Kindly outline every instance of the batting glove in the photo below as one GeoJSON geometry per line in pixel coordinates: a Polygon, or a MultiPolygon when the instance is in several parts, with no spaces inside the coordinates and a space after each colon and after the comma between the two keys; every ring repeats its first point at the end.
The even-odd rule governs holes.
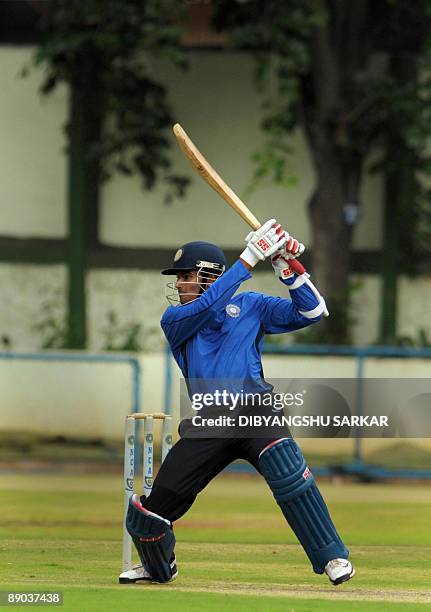
{"type": "Polygon", "coordinates": [[[249,233],[245,239],[247,246],[240,256],[246,262],[253,267],[259,262],[271,256],[285,244],[289,236],[283,229],[280,224],[277,223],[275,219],[270,219],[257,230],[249,233]]]}
{"type": "Polygon", "coordinates": [[[296,239],[291,236],[289,236],[285,244],[276,254],[271,257],[271,262],[276,276],[282,279],[286,279],[292,277],[294,273],[289,261],[298,257],[304,252],[305,246],[296,239]]]}
{"type": "Polygon", "coordinates": [[[283,255],[285,256],[287,255],[289,259],[295,258],[301,256],[305,250],[305,246],[292,236],[288,236],[288,238],[282,250],[283,255]]]}
{"type": "Polygon", "coordinates": [[[279,252],[272,256],[271,261],[272,265],[275,275],[283,280],[287,279],[293,276],[294,272],[290,266],[289,261],[290,257],[286,254],[282,254],[279,252]]]}

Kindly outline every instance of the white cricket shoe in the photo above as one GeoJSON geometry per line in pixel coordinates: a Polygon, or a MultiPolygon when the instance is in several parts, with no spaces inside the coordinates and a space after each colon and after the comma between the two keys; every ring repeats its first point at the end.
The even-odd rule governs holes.
{"type": "Polygon", "coordinates": [[[141,565],[137,565],[132,568],[121,573],[119,577],[119,583],[124,584],[135,583],[143,581],[151,581],[152,577],[145,568],[145,567],[141,565]]]}
{"type": "Polygon", "coordinates": [[[337,558],[328,562],[325,567],[325,572],[333,585],[338,585],[350,579],[355,575],[355,571],[351,563],[346,559],[341,558],[337,558]]]}
{"type": "MultiPolygon", "coordinates": [[[[119,577],[119,584],[129,584],[141,582],[152,582],[153,580],[150,574],[143,565],[135,565],[132,569],[122,572],[119,577]]],[[[173,573],[171,579],[167,582],[172,582],[177,578],[178,574],[175,555],[171,558],[171,569],[173,573]]]]}

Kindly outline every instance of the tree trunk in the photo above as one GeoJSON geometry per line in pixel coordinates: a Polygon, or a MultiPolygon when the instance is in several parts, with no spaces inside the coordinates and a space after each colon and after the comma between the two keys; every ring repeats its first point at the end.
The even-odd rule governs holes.
{"type": "Polygon", "coordinates": [[[319,324],[319,337],[326,342],[339,344],[349,342],[349,277],[352,234],[352,224],[347,223],[346,204],[357,206],[360,168],[343,170],[339,161],[331,151],[330,143],[320,156],[316,190],[310,201],[310,214],[313,252],[312,263],[312,271],[318,286],[327,301],[330,316],[319,324]]]}
{"type": "MultiPolygon", "coordinates": [[[[386,177],[385,184],[383,241],[384,245],[382,261],[382,272],[380,324],[380,337],[379,342],[382,344],[394,344],[396,339],[397,303],[398,284],[399,254],[398,248],[399,244],[399,231],[396,219],[398,212],[399,191],[402,185],[398,176],[391,171],[386,177]]],[[[391,154],[391,145],[388,145],[388,154],[391,154]]]]}
{"type": "MultiPolygon", "coordinates": [[[[416,190],[414,164],[395,126],[387,140],[387,157],[388,167],[385,178],[384,213],[382,275],[380,325],[380,336],[379,341],[384,344],[395,344],[397,340],[397,319],[398,277],[401,266],[401,237],[404,230],[410,236],[414,235],[414,226],[411,219],[416,190]],[[410,211],[406,219],[405,211],[410,211]]],[[[399,83],[404,84],[415,80],[417,75],[416,57],[409,54],[392,58],[390,65],[390,73],[399,83]]]]}
{"type": "MultiPolygon", "coordinates": [[[[362,157],[349,142],[349,114],[356,103],[356,97],[350,93],[355,73],[364,60],[358,35],[353,28],[346,42],[344,33],[347,22],[352,22],[354,16],[361,21],[365,18],[361,3],[353,2],[340,6],[339,17],[340,27],[331,29],[330,22],[316,26],[311,41],[311,81],[307,84],[309,93],[308,98],[303,96],[302,123],[314,164],[317,180],[316,188],[310,202],[310,215],[312,234],[312,271],[318,286],[327,301],[330,317],[319,324],[319,339],[332,343],[345,343],[349,341],[349,276],[352,232],[359,200],[358,196],[362,167],[362,157]]],[[[322,11],[327,8],[325,0],[317,0],[322,11]]]]}

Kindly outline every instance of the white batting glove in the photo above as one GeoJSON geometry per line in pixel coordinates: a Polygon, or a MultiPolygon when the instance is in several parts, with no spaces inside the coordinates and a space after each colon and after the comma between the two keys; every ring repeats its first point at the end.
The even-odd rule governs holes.
{"type": "Polygon", "coordinates": [[[282,254],[280,251],[271,257],[271,261],[274,272],[276,276],[284,280],[293,276],[294,273],[289,264],[289,258],[292,258],[287,254],[282,254]]]}
{"type": "Polygon", "coordinates": [[[283,229],[280,224],[277,223],[275,219],[270,219],[257,230],[249,233],[245,239],[247,246],[240,256],[246,262],[253,267],[259,262],[272,255],[284,245],[289,235],[283,229]]]}
{"type": "Polygon", "coordinates": [[[282,279],[290,278],[294,273],[289,263],[289,260],[299,257],[305,250],[305,246],[296,239],[291,236],[289,236],[283,247],[275,254],[271,258],[272,267],[276,276],[282,279]]]}
{"type": "Polygon", "coordinates": [[[288,236],[288,238],[284,246],[281,251],[283,255],[290,259],[298,257],[302,255],[305,250],[305,246],[292,236],[288,236]]]}

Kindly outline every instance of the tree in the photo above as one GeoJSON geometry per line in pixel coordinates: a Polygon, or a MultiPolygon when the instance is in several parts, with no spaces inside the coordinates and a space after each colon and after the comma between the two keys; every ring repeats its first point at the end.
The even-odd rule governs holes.
{"type": "MultiPolygon", "coordinates": [[[[322,328],[326,342],[345,342],[349,340],[349,275],[354,224],[360,211],[359,191],[367,157],[373,149],[383,151],[382,158],[375,168],[392,173],[391,198],[402,198],[402,194],[394,188],[395,168],[402,166],[404,179],[408,170],[405,164],[414,161],[415,166],[410,168],[410,181],[420,206],[420,184],[411,172],[425,169],[429,164],[425,145],[430,135],[430,124],[423,121],[428,114],[429,83],[416,78],[416,67],[421,56],[429,54],[430,0],[406,3],[401,0],[383,0],[376,2],[365,0],[217,0],[216,26],[229,32],[233,45],[256,54],[258,82],[263,90],[270,76],[276,77],[277,89],[265,99],[262,126],[267,136],[267,147],[256,154],[256,179],[269,176],[281,185],[286,178],[288,157],[291,152],[289,137],[295,127],[300,126],[305,136],[316,175],[316,186],[309,202],[312,242],[312,267],[322,291],[328,298],[331,316],[322,328]],[[405,71],[394,68],[407,58],[415,68],[406,79],[405,71]]],[[[392,247],[401,251],[397,234],[391,234],[392,247]]],[[[421,217],[416,208],[410,217],[421,217]]],[[[393,207],[398,210],[406,206],[404,202],[393,207]]]]}
{"type": "Polygon", "coordinates": [[[66,0],[52,0],[43,5],[42,40],[35,57],[35,63],[46,68],[42,89],[43,94],[50,94],[61,81],[69,86],[69,116],[67,125],[69,168],[68,206],[69,212],[68,263],[69,275],[67,347],[84,348],[86,343],[85,280],[87,246],[98,244],[99,185],[116,170],[127,175],[138,172],[146,189],[152,189],[158,180],[167,185],[166,200],[184,192],[188,180],[172,172],[167,129],[173,122],[165,88],[152,77],[151,62],[154,58],[164,58],[184,68],[184,57],[179,47],[180,30],[176,21],[181,5],[173,0],[87,0],[83,2],[70,2],[66,0]]]}

